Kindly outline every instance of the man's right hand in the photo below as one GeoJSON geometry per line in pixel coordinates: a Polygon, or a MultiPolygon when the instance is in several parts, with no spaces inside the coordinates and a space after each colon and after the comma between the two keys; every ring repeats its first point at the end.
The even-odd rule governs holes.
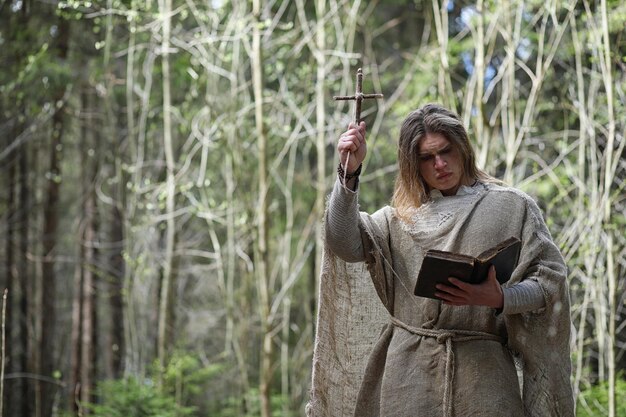
{"type": "Polygon", "coordinates": [[[350,124],[347,131],[341,134],[337,147],[341,165],[344,166],[349,152],[350,156],[347,168],[347,173],[350,174],[356,171],[363,161],[367,153],[367,149],[365,137],[366,131],[366,127],[365,122],[361,121],[358,128],[353,121],[350,124]]]}

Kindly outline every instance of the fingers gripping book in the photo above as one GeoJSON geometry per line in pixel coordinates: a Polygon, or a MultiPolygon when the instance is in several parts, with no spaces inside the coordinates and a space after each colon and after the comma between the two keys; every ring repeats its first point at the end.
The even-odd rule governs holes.
{"type": "Polygon", "coordinates": [[[415,288],[414,294],[418,296],[438,299],[435,294],[437,284],[449,284],[448,277],[454,277],[471,284],[479,284],[485,280],[491,265],[495,267],[497,280],[502,284],[509,280],[517,264],[521,247],[521,241],[515,237],[511,237],[475,257],[451,252],[436,250],[428,250],[422,263],[415,288]]]}

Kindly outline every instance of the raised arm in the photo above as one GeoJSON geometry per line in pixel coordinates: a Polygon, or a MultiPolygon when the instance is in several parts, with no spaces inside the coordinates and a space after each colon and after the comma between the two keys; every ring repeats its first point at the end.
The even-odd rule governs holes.
{"type": "Polygon", "coordinates": [[[340,161],[339,173],[329,200],[325,221],[326,242],[331,251],[347,262],[356,262],[364,260],[364,256],[359,225],[358,195],[357,190],[360,167],[367,153],[365,137],[365,123],[361,122],[357,128],[352,122],[346,132],[342,133],[338,141],[337,150],[340,161]],[[344,174],[342,170],[346,170],[346,183],[343,184],[344,174]],[[348,163],[346,168],[346,158],[348,163]]]}
{"type": "Polygon", "coordinates": [[[367,153],[366,134],[366,126],[364,122],[360,122],[358,128],[354,123],[350,123],[348,130],[341,134],[338,141],[337,148],[340,170],[339,176],[343,182],[344,172],[345,169],[346,182],[345,186],[352,190],[356,190],[358,183],[358,177],[361,165],[364,160],[367,153]]]}

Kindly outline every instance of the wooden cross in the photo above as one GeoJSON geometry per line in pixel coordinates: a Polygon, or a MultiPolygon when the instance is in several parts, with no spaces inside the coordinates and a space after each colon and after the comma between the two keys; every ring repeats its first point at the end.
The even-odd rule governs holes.
{"type": "MultiPolygon", "coordinates": [[[[354,95],[350,96],[333,96],[334,100],[356,100],[355,112],[355,116],[354,121],[356,126],[360,124],[361,104],[362,100],[367,99],[373,99],[384,98],[383,94],[362,94],[362,84],[363,76],[362,69],[358,67],[356,78],[356,91],[354,95]]],[[[345,176],[347,172],[347,167],[350,156],[350,152],[348,152],[344,167],[344,186],[345,184],[345,176]]]]}

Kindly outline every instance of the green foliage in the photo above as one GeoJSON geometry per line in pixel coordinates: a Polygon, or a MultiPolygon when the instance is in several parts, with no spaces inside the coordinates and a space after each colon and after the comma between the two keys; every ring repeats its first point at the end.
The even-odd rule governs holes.
{"type": "MultiPolygon", "coordinates": [[[[261,415],[261,408],[259,393],[258,389],[252,388],[243,396],[237,397],[233,396],[228,398],[224,401],[216,404],[216,409],[212,411],[210,415],[216,417],[256,417],[261,415]]],[[[294,417],[301,414],[292,411],[286,413],[284,408],[289,399],[279,394],[273,394],[270,399],[272,415],[279,415],[282,417],[294,417]]]]}
{"type": "MultiPolygon", "coordinates": [[[[592,417],[608,414],[608,383],[604,381],[601,383],[590,387],[582,391],[578,396],[577,417],[592,417]]],[[[615,394],[616,402],[616,417],[626,417],[626,402],[622,400],[626,397],[626,380],[622,376],[616,379],[616,390],[615,394]]]]}
{"type": "MultiPolygon", "coordinates": [[[[197,357],[177,351],[172,357],[166,367],[162,370],[161,374],[163,379],[163,389],[167,392],[175,394],[178,400],[187,403],[193,395],[201,393],[204,384],[219,373],[222,369],[222,365],[218,364],[214,364],[204,367],[197,357]]],[[[158,364],[154,366],[158,373],[159,368],[158,364]]]]}
{"type": "Polygon", "coordinates": [[[196,407],[188,405],[194,403],[194,396],[204,391],[204,385],[223,368],[218,364],[203,366],[197,357],[180,353],[174,353],[171,359],[163,369],[157,363],[153,368],[149,377],[142,379],[134,376],[130,376],[123,379],[103,381],[97,385],[96,394],[97,399],[95,403],[86,405],[94,417],[182,417],[194,414],[196,407]],[[156,382],[162,380],[161,386],[156,382]]]}
{"type": "Polygon", "coordinates": [[[174,396],[159,389],[152,380],[141,381],[133,376],[124,379],[103,381],[97,386],[97,395],[99,399],[99,403],[87,405],[92,417],[180,417],[192,415],[193,408],[183,407],[176,403],[174,396]]]}

